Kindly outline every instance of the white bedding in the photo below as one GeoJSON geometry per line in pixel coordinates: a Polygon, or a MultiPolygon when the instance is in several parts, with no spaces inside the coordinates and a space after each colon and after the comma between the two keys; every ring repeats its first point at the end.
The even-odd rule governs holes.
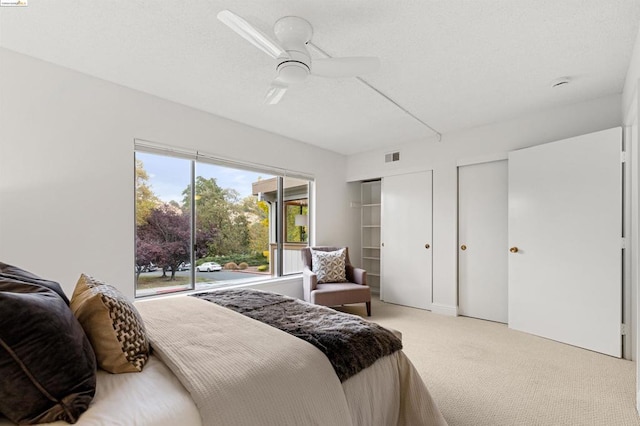
{"type": "Polygon", "coordinates": [[[137,307],[144,321],[147,334],[154,351],[179,379],[190,393],[199,409],[204,425],[262,425],[295,426],[312,424],[339,426],[352,426],[349,411],[339,380],[326,356],[311,344],[289,334],[226,308],[204,300],[186,296],[169,299],[158,299],[136,303],[137,307]]]}
{"type": "Polygon", "coordinates": [[[404,352],[398,351],[390,355],[380,359],[371,366],[342,383],[343,388],[349,408],[353,425],[358,426],[378,425],[399,426],[416,426],[420,425],[443,426],[447,424],[429,393],[419,374],[404,352]]]}
{"type": "MultiPolygon", "coordinates": [[[[111,374],[102,370],[98,370],[96,393],[90,407],[80,418],[76,425],[108,426],[171,426],[182,425],[197,426],[201,425],[200,415],[195,404],[187,391],[162,361],[152,355],[141,373],[111,374]]],[[[59,422],[47,423],[52,426],[68,426],[68,422],[59,422]]],[[[1,418],[0,425],[14,425],[6,419],[1,418]]]]}
{"type": "MultiPolygon", "coordinates": [[[[373,425],[427,425],[442,426],[446,423],[414,367],[401,350],[383,358],[341,384],[323,354],[313,346],[285,333],[211,303],[185,296],[182,302],[188,304],[201,303],[223,315],[214,322],[208,322],[218,339],[207,344],[208,349],[196,345],[195,350],[211,360],[218,379],[228,380],[223,384],[218,383],[206,391],[212,400],[205,403],[216,407],[209,423],[242,425],[269,424],[267,414],[281,416],[277,424],[373,425]],[[238,336],[236,319],[259,331],[252,345],[243,347],[244,355],[238,356],[238,349],[228,345],[238,336]],[[286,362],[274,362],[279,365],[274,371],[260,372],[257,377],[276,377],[284,373],[284,377],[275,380],[265,379],[260,390],[252,379],[258,370],[268,369],[274,360],[261,360],[265,346],[270,354],[278,357],[278,349],[286,362]],[[311,356],[311,367],[318,371],[306,372],[306,361],[300,356],[303,352],[311,356]],[[286,383],[290,387],[274,386],[276,382],[286,383]],[[228,323],[223,319],[228,313],[232,319],[228,323]],[[245,362],[257,356],[255,364],[245,362]],[[256,423],[255,419],[261,412],[264,416],[256,423]],[[304,349],[290,351],[292,346],[304,349]],[[225,379],[224,370],[230,370],[225,379]],[[221,405],[217,398],[226,401],[221,405]],[[227,366],[218,369],[215,365],[227,366]],[[289,419],[298,419],[296,424],[289,419]]],[[[98,371],[96,396],[89,409],[79,418],[78,425],[166,426],[202,426],[208,415],[202,412],[212,407],[197,407],[193,396],[186,390],[194,384],[182,384],[174,372],[157,356],[151,356],[142,373],[112,374],[102,371],[98,371]]],[[[168,307],[169,299],[145,302],[142,311],[154,312],[161,307],[168,307]]],[[[196,362],[192,372],[200,379],[201,366],[196,362]]],[[[5,419],[0,419],[0,426],[12,424],[5,419]]],[[[194,317],[194,310],[188,310],[190,319],[194,317]]],[[[63,421],[48,425],[68,425],[63,421]]]]}
{"type": "Polygon", "coordinates": [[[446,423],[414,367],[401,350],[380,359],[376,363],[341,384],[326,356],[313,345],[277,329],[218,305],[197,298],[184,297],[172,299],[158,299],[136,304],[144,319],[149,337],[158,355],[180,379],[195,400],[205,424],[234,425],[272,424],[297,426],[310,424],[327,425],[431,425],[440,426],[446,423]]]}

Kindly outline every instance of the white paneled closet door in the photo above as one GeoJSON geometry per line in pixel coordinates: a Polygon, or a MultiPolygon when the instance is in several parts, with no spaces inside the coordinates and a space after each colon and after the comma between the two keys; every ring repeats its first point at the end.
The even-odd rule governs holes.
{"type": "Polygon", "coordinates": [[[496,161],[458,167],[458,288],[459,310],[460,315],[504,323],[508,320],[508,300],[507,296],[508,278],[508,240],[507,236],[508,222],[508,204],[507,200],[508,190],[508,169],[506,160],[496,161]]]}
{"type": "Polygon", "coordinates": [[[622,257],[622,186],[621,163],[621,128],[617,128],[512,152],[508,158],[509,178],[509,242],[511,249],[509,256],[509,327],[555,340],[617,357],[621,357],[622,257]]]}
{"type": "Polygon", "coordinates": [[[432,171],[426,171],[386,177],[382,181],[382,189],[381,300],[402,305],[424,309],[431,309],[432,295],[432,171]]]}

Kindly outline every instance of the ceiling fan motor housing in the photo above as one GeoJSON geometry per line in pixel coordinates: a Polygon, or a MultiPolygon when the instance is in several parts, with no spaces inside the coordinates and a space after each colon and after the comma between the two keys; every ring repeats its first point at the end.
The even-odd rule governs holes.
{"type": "Polygon", "coordinates": [[[280,19],[274,24],[274,32],[284,49],[290,57],[286,59],[280,59],[276,68],[278,73],[278,80],[289,84],[293,84],[301,82],[305,80],[310,72],[311,64],[310,56],[305,46],[311,39],[313,31],[310,23],[302,18],[293,16],[288,16],[280,19]]]}

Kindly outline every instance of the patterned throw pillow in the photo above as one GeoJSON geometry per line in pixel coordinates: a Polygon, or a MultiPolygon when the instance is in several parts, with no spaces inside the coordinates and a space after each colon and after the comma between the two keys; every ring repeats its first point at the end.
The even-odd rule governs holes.
{"type": "Polygon", "coordinates": [[[71,309],[80,322],[94,349],[99,367],[111,373],[117,373],[138,372],[142,370],[149,356],[149,344],[142,319],[136,308],[114,287],[89,276],[82,274],[76,286],[71,301],[71,309]]]}
{"type": "Polygon", "coordinates": [[[345,248],[339,250],[328,252],[310,249],[312,256],[312,271],[317,275],[318,283],[341,282],[346,282],[346,268],[345,270],[346,257],[345,248]]]}

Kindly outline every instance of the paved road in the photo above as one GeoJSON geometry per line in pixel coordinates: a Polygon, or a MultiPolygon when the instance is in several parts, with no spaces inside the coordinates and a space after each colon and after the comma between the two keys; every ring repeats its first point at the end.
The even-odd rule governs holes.
{"type": "MultiPolygon", "coordinates": [[[[223,271],[211,272],[200,272],[196,271],[196,278],[204,278],[208,280],[215,281],[237,280],[240,279],[251,278],[259,276],[266,276],[263,274],[256,274],[240,272],[229,271],[221,270],[223,271]]],[[[161,269],[156,271],[147,273],[143,273],[143,275],[150,276],[160,276],[162,273],[161,269]]],[[[190,271],[177,271],[175,276],[182,276],[186,277],[190,276],[190,271]]]]}

